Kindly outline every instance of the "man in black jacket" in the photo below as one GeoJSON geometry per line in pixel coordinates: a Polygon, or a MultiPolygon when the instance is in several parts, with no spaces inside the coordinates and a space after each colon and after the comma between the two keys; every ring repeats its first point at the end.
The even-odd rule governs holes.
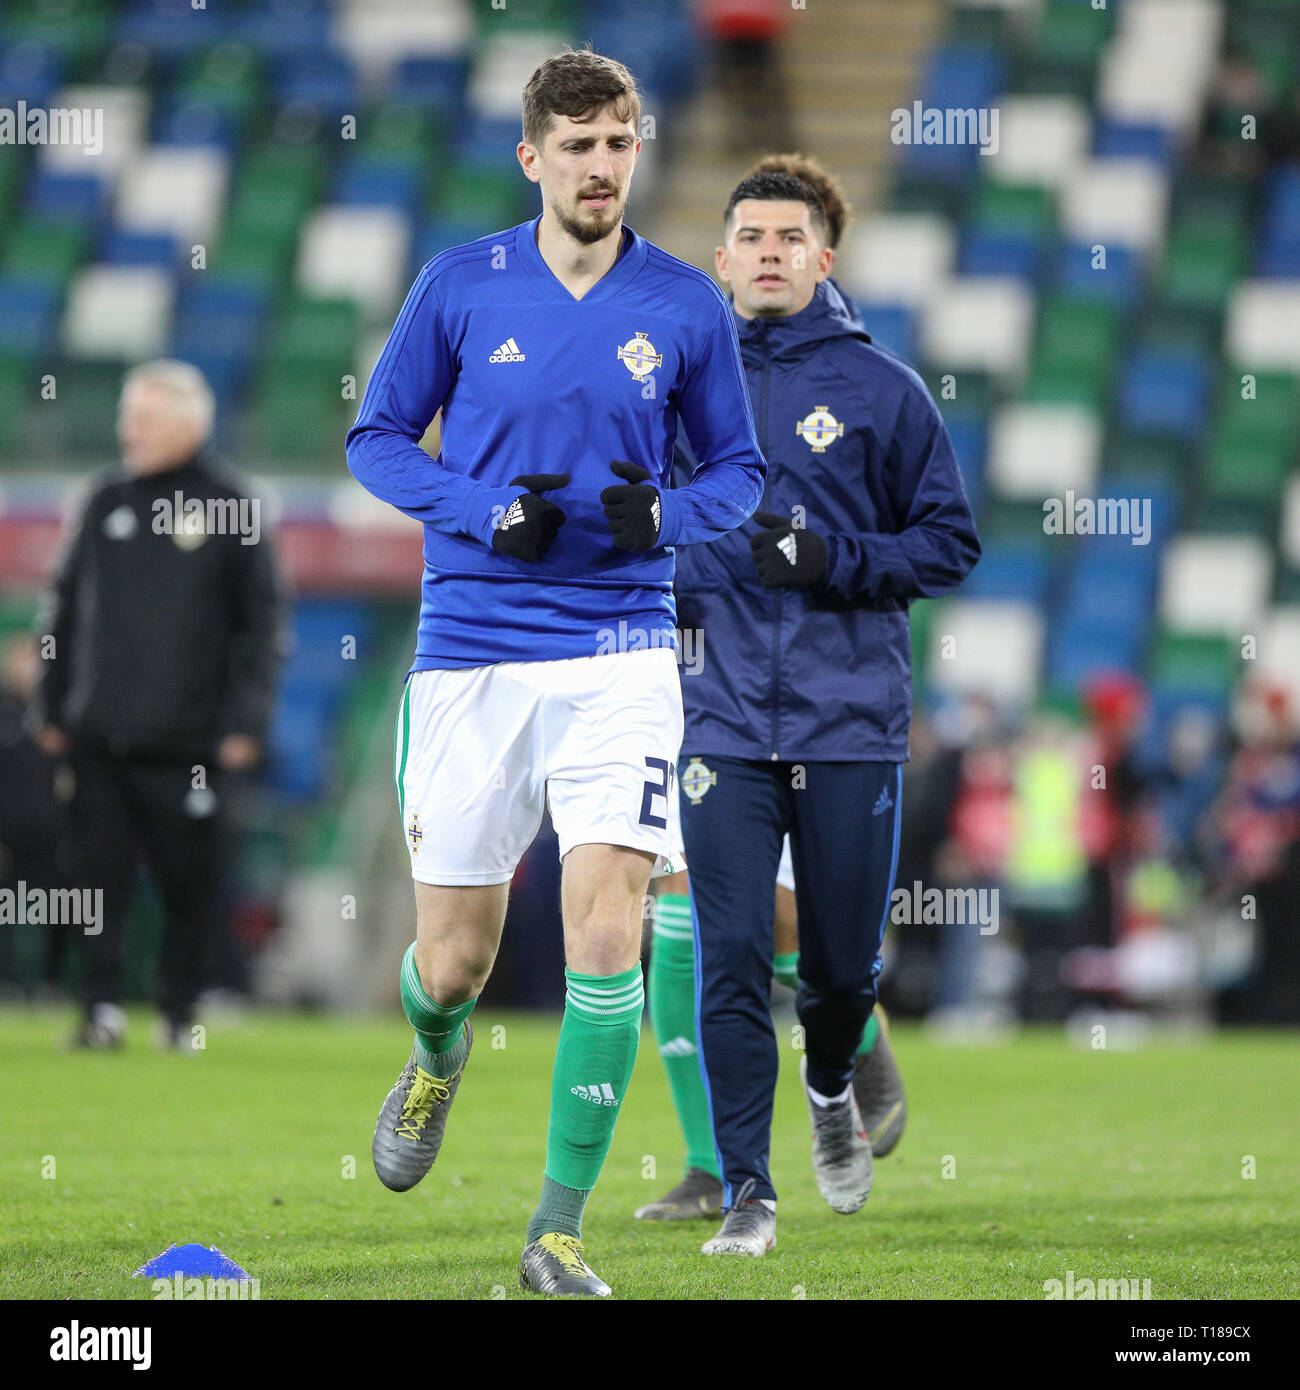
{"type": "Polygon", "coordinates": [[[201,983],[205,952],[220,920],[223,806],[227,777],[258,764],[283,647],[284,605],[270,538],[261,529],[260,501],[214,467],[204,453],[215,407],[205,378],[189,364],[163,361],[137,366],[125,376],[117,428],[125,467],[98,479],[80,511],[36,627],[44,665],[36,700],[37,740],[51,756],[68,758],[75,774],[70,830],[71,852],[79,884],[103,891],[102,930],[85,936],[84,1021],[75,1041],[90,1048],[120,1045],[126,1024],[118,1000],[124,925],[141,853],[153,875],[165,912],[158,995],[167,1045],[184,1043],[201,983]]]}

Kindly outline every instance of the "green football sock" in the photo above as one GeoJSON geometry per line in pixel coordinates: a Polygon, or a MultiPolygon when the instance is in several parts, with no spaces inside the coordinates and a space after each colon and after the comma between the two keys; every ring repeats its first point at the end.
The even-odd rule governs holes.
{"type": "MultiPolygon", "coordinates": [[[[798,989],[798,952],[774,956],[773,976],[782,984],[793,990],[798,989]]],[[[864,1056],[870,1053],[874,1046],[879,1030],[878,1018],[873,1010],[865,1026],[856,1055],[864,1056]]]]}
{"type": "Polygon", "coordinates": [[[778,982],[792,990],[797,990],[798,986],[797,968],[798,964],[798,951],[785,954],[778,954],[774,957],[773,966],[773,975],[778,982]]]}
{"type": "Polygon", "coordinates": [[[476,998],[454,1006],[440,1006],[423,989],[414,960],[415,944],[411,944],[403,958],[400,977],[403,1009],[415,1032],[416,1062],[425,1070],[436,1076],[446,1076],[454,1073],[468,1049],[464,1039],[463,1024],[477,1002],[476,998]]]}
{"type": "Polygon", "coordinates": [[[640,964],[607,978],[566,971],[566,1004],[554,1063],[544,1184],[541,1201],[526,1230],[529,1243],[550,1230],[580,1237],[582,1210],[601,1170],[611,1142],[620,1104],[625,1098],[637,1053],[645,997],[640,964]]]}
{"type": "Polygon", "coordinates": [[[648,975],[650,1019],[669,1084],[671,1097],[686,1145],[685,1169],[699,1168],[719,1178],[710,1113],[700,1067],[697,1042],[695,1008],[694,953],[690,899],[687,895],[663,894],[657,901],[648,975]]]}

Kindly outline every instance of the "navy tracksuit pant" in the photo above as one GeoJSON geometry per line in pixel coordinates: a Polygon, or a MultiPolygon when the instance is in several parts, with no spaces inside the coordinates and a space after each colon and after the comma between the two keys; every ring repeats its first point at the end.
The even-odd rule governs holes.
{"type": "Polygon", "coordinates": [[[684,750],[678,770],[682,827],[695,921],[697,1028],[699,1051],[728,1207],[743,1182],[755,1179],[754,1197],[775,1198],[768,1167],[772,1113],[779,1054],[770,1009],[774,946],[773,925],[774,886],[784,834],[791,834],[798,917],[800,984],[795,1004],[804,1032],[809,1084],[823,1095],[839,1095],[850,1082],[863,1028],[874,1006],[882,940],[897,865],[902,765],[882,762],[764,762],[700,755],[684,750]]]}

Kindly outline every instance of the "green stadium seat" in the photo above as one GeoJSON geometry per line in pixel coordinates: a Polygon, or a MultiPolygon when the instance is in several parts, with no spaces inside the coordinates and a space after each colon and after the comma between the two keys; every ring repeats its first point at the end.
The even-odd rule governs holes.
{"type": "Polygon", "coordinates": [[[493,169],[461,165],[454,168],[444,177],[435,177],[432,182],[430,212],[447,217],[463,217],[467,209],[472,209],[474,218],[486,227],[502,227],[517,224],[524,216],[525,186],[515,172],[503,172],[493,169]]]}
{"type": "Polygon", "coordinates": [[[968,189],[960,181],[949,179],[941,180],[900,172],[895,179],[888,206],[891,213],[937,215],[955,223],[962,219],[968,198],[968,189]]]}
{"type": "Polygon", "coordinates": [[[1147,305],[1137,321],[1134,346],[1140,350],[1171,351],[1181,353],[1196,352],[1211,362],[1218,361],[1222,334],[1222,316],[1217,309],[1178,307],[1157,300],[1147,305]]]}
{"type": "Polygon", "coordinates": [[[0,356],[0,455],[13,456],[21,450],[25,412],[34,394],[31,366],[25,359],[18,357],[0,356]]]}
{"type": "Polygon", "coordinates": [[[63,287],[75,270],[87,257],[89,249],[89,229],[83,224],[61,220],[30,219],[12,230],[0,261],[6,273],[63,287]]]}
{"type": "Polygon", "coordinates": [[[343,401],[338,378],[309,365],[272,360],[260,375],[254,425],[254,447],[279,464],[336,472],[344,467],[344,439],[356,411],[357,401],[343,401]]]}
{"type": "Polygon", "coordinates": [[[1094,413],[1104,417],[1108,407],[1110,374],[1108,366],[1082,368],[1050,363],[1034,363],[1021,391],[1021,399],[1037,403],[1071,403],[1085,406],[1094,413]]]}
{"type": "Polygon", "coordinates": [[[40,400],[34,393],[30,396],[26,416],[27,436],[43,456],[75,466],[83,460],[100,460],[117,457],[116,419],[123,374],[122,363],[63,361],[56,365],[57,398],[54,402],[40,400]]]}
{"type": "Polygon", "coordinates": [[[1048,537],[1044,530],[1044,513],[1041,500],[1010,499],[987,495],[978,518],[978,527],[981,540],[986,544],[1007,542],[1046,547],[1050,541],[1055,548],[1063,545],[1060,537],[1048,537]]]}
{"type": "Polygon", "coordinates": [[[1248,246],[1246,237],[1235,229],[1194,227],[1188,230],[1176,229],[1168,241],[1161,280],[1162,297],[1172,307],[1182,309],[1205,309],[1221,312],[1247,265],[1248,246]]]}
{"type": "Polygon", "coordinates": [[[45,3],[6,7],[4,44],[35,43],[57,50],[71,67],[71,75],[79,81],[89,77],[92,63],[102,52],[111,37],[115,5],[109,0],[45,0],[45,3]]]}
{"type": "Polygon", "coordinates": [[[1035,368],[1055,372],[1077,372],[1108,381],[1116,358],[1120,335],[1120,315],[1115,306],[1106,300],[1058,295],[1049,297],[1043,303],[1034,352],[1035,368]]]}
{"type": "Polygon", "coordinates": [[[1155,638],[1150,664],[1153,681],[1159,686],[1202,691],[1208,694],[1227,694],[1239,674],[1241,665],[1239,648],[1231,639],[1171,632],[1163,629],[1155,638]]]}
{"type": "Polygon", "coordinates": [[[1053,194],[1047,188],[1030,184],[1006,184],[987,180],[982,183],[975,201],[973,216],[982,224],[1005,230],[1024,230],[1044,237],[1054,229],[1056,217],[1053,194]]]}
{"type": "Polygon", "coordinates": [[[1239,537],[1244,536],[1256,537],[1272,547],[1276,545],[1279,516],[1278,499],[1221,494],[1206,491],[1197,510],[1195,534],[1205,536],[1239,537]]]}
{"type": "Polygon", "coordinates": [[[1174,191],[1171,212],[1171,224],[1177,231],[1249,235],[1253,196],[1249,183],[1241,178],[1190,171],[1180,179],[1174,191]]]}
{"type": "Polygon", "coordinates": [[[1219,429],[1210,451],[1205,477],[1207,488],[1215,498],[1245,499],[1258,502],[1270,502],[1276,507],[1289,473],[1296,449],[1293,441],[1284,437],[1242,436],[1230,425],[1219,429]]]}
{"type": "Polygon", "coordinates": [[[1300,430],[1300,378],[1284,373],[1233,371],[1226,372],[1222,382],[1219,400],[1220,427],[1240,439],[1294,440],[1300,430]],[[1245,375],[1253,377],[1253,396],[1249,398],[1243,395],[1245,375]]]}
{"type": "Polygon", "coordinates": [[[1119,477],[1150,478],[1153,483],[1163,483],[1186,494],[1197,475],[1196,461],[1183,443],[1168,439],[1122,435],[1105,447],[1103,469],[1104,474],[1119,477]]]}
{"type": "Polygon", "coordinates": [[[376,108],[360,122],[358,149],[369,158],[404,167],[424,167],[431,175],[443,162],[446,142],[441,127],[430,121],[427,109],[412,103],[389,103],[376,108]]]}
{"type": "Polygon", "coordinates": [[[255,114],[263,94],[260,67],[256,54],[245,44],[225,43],[197,54],[184,66],[176,86],[176,95],[184,100],[211,104],[220,107],[242,124],[249,122],[255,114]]]}
{"type": "Polygon", "coordinates": [[[317,299],[299,297],[289,304],[272,338],[268,363],[306,369],[319,375],[332,376],[331,388],[336,394],[340,388],[339,377],[352,370],[359,325],[358,309],[353,301],[341,298],[317,299]]]}
{"type": "Polygon", "coordinates": [[[1097,9],[1073,0],[1047,0],[1031,41],[1034,54],[1040,62],[1053,63],[1076,70],[1093,70],[1111,35],[1114,17],[1111,8],[1097,9]]]}
{"type": "Polygon", "coordinates": [[[209,272],[229,279],[256,285],[274,293],[281,290],[287,278],[297,241],[296,228],[274,234],[256,229],[231,228],[227,231],[209,262],[209,272]]]}

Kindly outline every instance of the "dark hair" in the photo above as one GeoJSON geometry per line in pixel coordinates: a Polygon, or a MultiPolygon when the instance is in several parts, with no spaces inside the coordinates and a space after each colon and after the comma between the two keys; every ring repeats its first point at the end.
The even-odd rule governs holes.
{"type": "Polygon", "coordinates": [[[728,226],[735,208],[740,201],[752,199],[804,202],[809,208],[811,220],[824,241],[827,236],[827,221],[824,207],[814,187],[806,181],[791,174],[777,171],[754,174],[743,179],[731,193],[724,214],[724,229],[728,226]]]}
{"type": "Polygon", "coordinates": [[[833,249],[838,247],[851,216],[851,210],[838,181],[816,159],[797,153],[767,155],[756,162],[746,176],[769,172],[783,172],[791,174],[809,184],[817,194],[822,204],[826,220],[827,244],[833,249]]]}
{"type": "Polygon", "coordinates": [[[522,139],[539,150],[557,114],[580,120],[596,115],[607,105],[614,103],[617,119],[631,123],[636,130],[640,123],[641,97],[635,78],[623,64],[585,48],[565,51],[543,61],[534,71],[523,89],[522,139]]]}

